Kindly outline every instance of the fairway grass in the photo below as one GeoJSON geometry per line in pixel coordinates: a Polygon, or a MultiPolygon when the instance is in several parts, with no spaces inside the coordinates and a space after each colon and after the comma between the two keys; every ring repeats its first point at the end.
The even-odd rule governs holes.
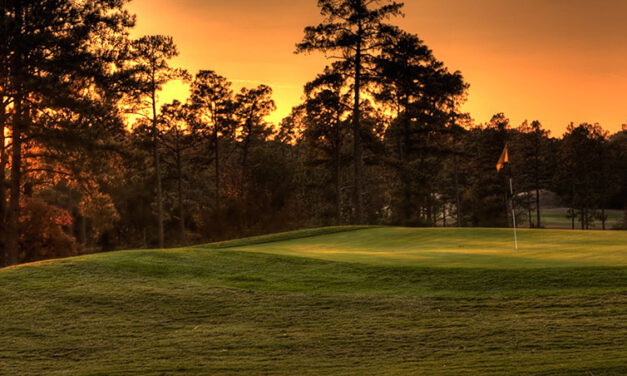
{"type": "Polygon", "coordinates": [[[626,375],[627,367],[627,232],[521,231],[521,251],[514,251],[510,229],[335,228],[289,233],[175,250],[114,252],[35,264],[0,270],[0,375],[461,375],[626,375]]]}
{"type": "MultiPolygon", "coordinates": [[[[538,230],[518,229],[519,249],[514,250],[514,234],[512,229],[451,228],[421,229],[380,227],[330,233],[323,236],[310,236],[303,238],[263,242],[253,244],[231,243],[233,250],[257,252],[324,259],[334,261],[367,263],[376,265],[472,268],[496,268],[501,269],[594,266],[627,266],[627,232],[574,231],[566,230],[538,230]]],[[[214,244],[199,248],[215,248],[214,244]]]]}

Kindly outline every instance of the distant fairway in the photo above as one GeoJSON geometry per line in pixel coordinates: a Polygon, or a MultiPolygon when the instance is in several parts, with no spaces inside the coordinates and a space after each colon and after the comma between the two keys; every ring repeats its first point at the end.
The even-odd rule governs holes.
{"type": "Polygon", "coordinates": [[[627,232],[520,231],[521,251],[514,251],[511,229],[485,229],[332,228],[297,232],[169,251],[131,251],[94,255],[0,270],[0,375],[478,375],[626,375],[627,367],[627,232]]]}
{"type": "MultiPolygon", "coordinates": [[[[549,228],[570,229],[572,225],[571,219],[568,218],[567,213],[568,209],[560,208],[556,208],[552,209],[542,209],[542,223],[544,227],[549,228]]],[[[623,218],[624,212],[617,210],[607,210],[606,215],[608,216],[606,224],[606,229],[611,229],[619,223],[623,218]]],[[[591,228],[598,230],[602,230],[602,224],[600,220],[596,219],[591,225],[591,228]]],[[[581,224],[577,221],[575,221],[575,228],[580,228],[581,224]]],[[[526,225],[525,221],[523,221],[522,226],[526,225]]]]}

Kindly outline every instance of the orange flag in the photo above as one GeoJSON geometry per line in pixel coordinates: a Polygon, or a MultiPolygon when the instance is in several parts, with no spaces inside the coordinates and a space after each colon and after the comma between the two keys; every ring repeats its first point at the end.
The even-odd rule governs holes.
{"type": "Polygon", "coordinates": [[[496,166],[497,171],[500,172],[500,171],[504,166],[507,163],[509,163],[509,160],[508,147],[506,144],[505,147],[502,153],[496,166]]]}

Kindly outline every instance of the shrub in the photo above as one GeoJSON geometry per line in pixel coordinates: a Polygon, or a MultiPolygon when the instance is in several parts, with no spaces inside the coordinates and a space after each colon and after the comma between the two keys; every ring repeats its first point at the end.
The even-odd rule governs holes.
{"type": "Polygon", "coordinates": [[[78,253],[75,239],[66,232],[68,228],[72,226],[72,218],[68,211],[53,206],[38,198],[27,198],[22,204],[22,213],[20,219],[21,232],[20,243],[20,262],[31,262],[45,259],[74,256],[78,253]]]}

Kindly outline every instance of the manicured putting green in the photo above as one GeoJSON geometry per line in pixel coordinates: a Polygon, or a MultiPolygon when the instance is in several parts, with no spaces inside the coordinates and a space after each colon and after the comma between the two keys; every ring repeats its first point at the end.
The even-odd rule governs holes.
{"type": "Polygon", "coordinates": [[[240,245],[233,243],[232,249],[236,250],[316,258],[336,261],[365,263],[379,265],[402,266],[481,268],[533,268],[591,266],[627,266],[627,232],[570,231],[562,230],[534,230],[522,229],[518,231],[519,249],[515,251],[513,229],[478,229],[474,228],[454,229],[432,229],[388,228],[384,227],[363,229],[281,241],[279,236],[274,241],[262,244],[240,245]]]}

